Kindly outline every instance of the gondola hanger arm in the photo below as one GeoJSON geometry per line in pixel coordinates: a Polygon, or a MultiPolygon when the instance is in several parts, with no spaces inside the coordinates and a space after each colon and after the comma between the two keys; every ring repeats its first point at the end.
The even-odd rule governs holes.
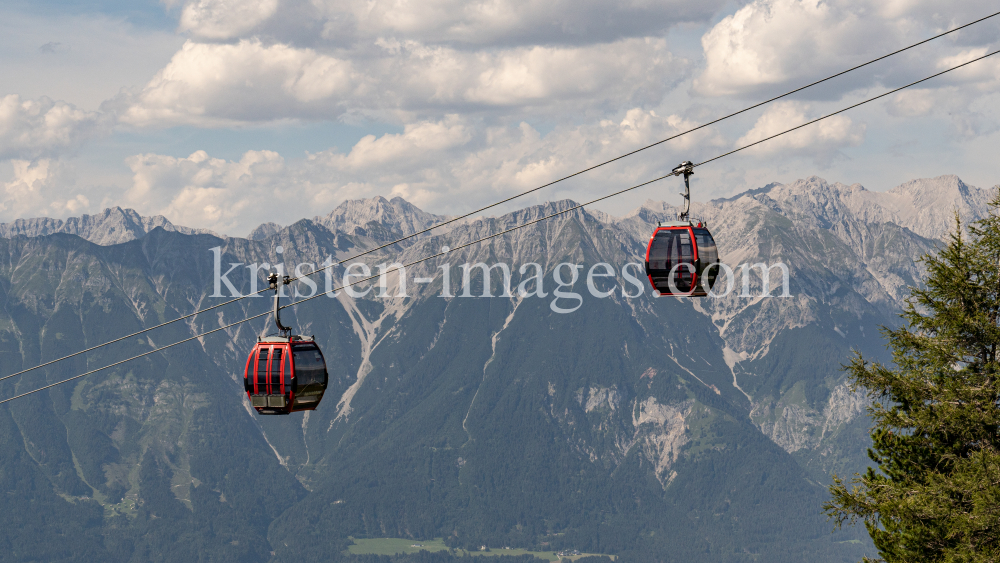
{"type": "MultiPolygon", "coordinates": [[[[279,333],[283,336],[289,336],[291,333],[291,328],[283,325],[280,320],[280,305],[279,300],[280,296],[279,279],[277,273],[271,273],[268,277],[269,289],[275,290],[274,299],[273,312],[275,323],[279,329],[279,333]]],[[[289,285],[290,281],[290,277],[286,275],[280,280],[283,285],[289,285]]]]}
{"type": "Polygon", "coordinates": [[[684,199],[684,211],[679,214],[680,220],[685,221],[690,220],[690,188],[689,177],[694,174],[694,164],[690,161],[684,161],[672,170],[672,175],[683,175],[685,184],[685,192],[680,194],[684,199]]]}

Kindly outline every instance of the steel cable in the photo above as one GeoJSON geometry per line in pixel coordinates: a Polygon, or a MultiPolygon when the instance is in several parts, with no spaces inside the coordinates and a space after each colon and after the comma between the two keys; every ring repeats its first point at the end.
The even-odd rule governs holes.
{"type": "MultiPolygon", "coordinates": [[[[864,100],[832,113],[828,114],[701,162],[693,166],[698,167],[786,134],[913,86],[997,54],[1000,49],[939,72],[927,77],[864,100]]],[[[563,178],[457,218],[442,223],[356,255],[352,257],[294,278],[289,278],[289,282],[321,272],[333,266],[359,257],[427,232],[433,229],[469,216],[534,191],[646,149],[713,123],[710,123],[642,148],[569,176],[563,178]]],[[[263,289],[252,294],[248,294],[186,315],[134,333],[0,378],[0,381],[35,370],[84,353],[130,338],[161,327],[234,302],[249,296],[259,294],[270,289],[263,289]]],[[[258,315],[197,335],[91,371],[4,400],[0,400],[0,404],[112,367],[171,347],[271,313],[263,313],[258,315]]],[[[506,230],[463,245],[449,251],[470,246],[542,221],[627,192],[677,174],[671,173],[544,217],[506,230]]],[[[378,274],[342,286],[333,290],[312,296],[278,308],[284,309],[329,293],[334,293],[347,287],[379,277],[378,274]]],[[[979,20],[923,41],[923,43],[999,14],[998,12],[979,20]]],[[[442,252],[407,264],[403,268],[446,254],[442,252]]],[[[919,43],[864,64],[877,61],[920,44],[919,43]]],[[[795,92],[829,79],[825,79],[791,92],[795,92]]],[[[839,74],[851,71],[864,65],[860,65],[839,74]]],[[[751,109],[767,102],[763,102],[746,109],[751,109]]],[[[788,94],[767,100],[772,101],[788,94]]],[[[727,117],[746,111],[742,110],[727,117]]]]}
{"type": "MultiPolygon", "coordinates": [[[[661,140],[634,150],[529,190],[434,225],[329,265],[323,268],[319,268],[292,279],[292,281],[321,272],[333,267],[416,237],[446,225],[454,223],[529,194],[588,172],[736,116],[830,80],[898,54],[999,15],[999,11],[957,27],[824,78],[805,85],[661,140]]],[[[267,291],[263,289],[249,294],[186,314],[177,318],[73,353],[2,377],[0,381],[20,375],[145,333],[162,327],[267,291]]]]}

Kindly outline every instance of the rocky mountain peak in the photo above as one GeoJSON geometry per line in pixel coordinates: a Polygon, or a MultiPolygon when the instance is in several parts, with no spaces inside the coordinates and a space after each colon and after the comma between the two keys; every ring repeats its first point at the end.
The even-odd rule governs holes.
{"type": "Polygon", "coordinates": [[[147,217],[132,209],[114,206],[94,215],[85,214],[80,217],[73,217],[63,220],[44,217],[25,219],[17,219],[13,222],[0,224],[0,236],[7,238],[18,236],[35,237],[58,233],[74,234],[97,244],[105,246],[122,243],[141,238],[157,227],[186,234],[216,234],[211,231],[203,229],[196,229],[174,225],[162,215],[147,217]]]}
{"type": "MultiPolygon", "coordinates": [[[[860,559],[855,539],[833,536],[819,511],[829,475],[866,468],[866,397],[851,392],[841,365],[857,349],[875,361],[888,361],[877,327],[893,326],[908,288],[922,280],[916,261],[936,244],[914,232],[958,205],[983,214],[986,193],[950,177],[918,181],[884,193],[812,177],[787,184],[771,184],[727,199],[692,203],[692,216],[708,221],[734,277],[724,296],[696,300],[660,298],[626,280],[626,265],[641,261],[654,221],[676,217],[677,207],[649,200],[625,219],[582,208],[476,244],[482,238],[577,205],[567,199],[452,224],[450,230],[373,254],[367,262],[415,262],[450,246],[454,253],[408,267],[411,283],[352,295],[346,290],[291,307],[283,317],[329,352],[329,397],[310,414],[262,421],[248,408],[240,379],[255,337],[273,326],[266,317],[134,364],[88,377],[86,385],[56,387],[34,407],[8,409],[0,427],[8,440],[0,477],[15,515],[34,511],[56,523],[44,529],[19,521],[5,528],[8,543],[34,545],[38,536],[62,539],[74,520],[91,523],[60,555],[35,558],[109,560],[105,550],[79,555],[91,537],[142,538],[113,546],[117,553],[164,551],[163,560],[188,560],[193,552],[228,553],[251,562],[302,558],[295,540],[303,529],[316,531],[309,557],[335,560],[353,535],[458,538],[465,546],[549,544],[550,549],[585,548],[602,525],[622,532],[621,561],[648,561],[650,553],[670,553],[676,560],[711,561],[753,545],[757,561],[830,563],[860,559]],[[495,269],[474,274],[484,288],[530,282],[518,265],[544,264],[537,295],[459,296],[460,264],[510,264],[511,282],[495,269]],[[621,275],[603,298],[593,294],[585,270],[570,288],[555,278],[556,263],[609,264],[621,275]],[[739,265],[787,265],[787,298],[779,268],[765,297],[764,270],[739,265]],[[227,534],[196,534],[221,514],[227,534]],[[440,299],[443,290],[442,271],[452,271],[452,299],[440,299]],[[178,530],[193,531],[183,551],[173,551],[178,530]],[[675,518],[676,506],[703,507],[675,518]],[[564,514],[580,515],[579,524],[560,521],[564,514]],[[744,526],[764,513],[766,526],[744,526]],[[427,486],[442,500],[427,503],[427,486]]],[[[0,310],[0,339],[11,350],[79,349],[117,334],[222,301],[213,292],[210,246],[223,246],[219,262],[231,266],[232,297],[261,285],[257,263],[283,261],[289,274],[297,264],[349,257],[442,219],[397,197],[347,201],[327,216],[285,227],[266,222],[244,239],[215,240],[156,232],[143,252],[106,252],[59,237],[3,248],[5,262],[32,265],[0,271],[10,306],[0,310]]],[[[179,231],[163,217],[145,218],[132,210],[117,208],[71,220],[34,219],[1,226],[7,236],[67,231],[99,241],[140,237],[156,226],[179,231]]],[[[193,318],[155,342],[196,334],[270,309],[263,297],[193,318]]],[[[317,276],[291,293],[318,297],[332,278],[317,276]]],[[[77,364],[51,366],[58,378],[80,373],[77,364]]]]}
{"type": "Polygon", "coordinates": [[[935,178],[924,178],[912,180],[890,189],[887,193],[916,197],[928,201],[927,197],[936,194],[961,195],[968,198],[976,190],[965,184],[957,175],[943,175],[935,178]]]}
{"type": "Polygon", "coordinates": [[[653,223],[657,221],[673,220],[680,209],[665,202],[648,199],[643,205],[629,213],[622,220],[637,219],[645,223],[653,223]]]}
{"type": "MultiPolygon", "coordinates": [[[[746,191],[731,198],[716,200],[693,207],[710,210],[707,215],[722,214],[720,218],[726,217],[723,210],[742,200],[745,204],[755,201],[795,221],[805,221],[814,226],[825,228],[839,224],[846,218],[859,224],[892,223],[909,229],[925,238],[942,239],[954,226],[954,215],[957,210],[964,224],[983,218],[991,191],[967,185],[954,174],[910,181],[883,192],[871,191],[860,184],[847,185],[837,182],[831,183],[822,178],[814,176],[787,184],[770,184],[762,188],[746,191]]],[[[656,209],[656,205],[648,202],[642,208],[656,209]]]]}
{"type": "Polygon", "coordinates": [[[260,225],[251,231],[247,237],[249,240],[262,240],[268,238],[268,237],[281,231],[283,227],[276,223],[268,222],[260,225]]]}
{"type": "Polygon", "coordinates": [[[338,230],[351,233],[358,227],[363,228],[372,222],[407,235],[421,230],[447,217],[427,213],[400,197],[395,197],[390,200],[378,196],[373,198],[350,200],[346,200],[325,217],[317,217],[313,220],[333,231],[338,230]]]}
{"type": "Polygon", "coordinates": [[[956,211],[965,225],[985,216],[990,195],[990,190],[977,188],[966,184],[954,174],[909,181],[886,192],[869,192],[869,199],[857,210],[869,212],[873,219],[890,221],[907,228],[925,237],[940,239],[954,228],[956,211]]]}

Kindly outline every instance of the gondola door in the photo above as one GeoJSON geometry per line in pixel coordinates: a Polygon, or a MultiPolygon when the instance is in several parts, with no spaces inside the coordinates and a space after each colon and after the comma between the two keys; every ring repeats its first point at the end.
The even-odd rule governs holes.
{"type": "Polygon", "coordinates": [[[691,228],[687,226],[658,227],[651,238],[646,257],[646,272],[653,287],[662,295],[690,296],[697,283],[698,271],[698,255],[691,228]]]}

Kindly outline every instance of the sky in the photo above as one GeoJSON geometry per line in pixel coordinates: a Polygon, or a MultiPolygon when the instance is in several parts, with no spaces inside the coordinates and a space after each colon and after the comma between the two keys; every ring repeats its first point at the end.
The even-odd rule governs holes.
{"type": "MultiPolygon", "coordinates": [[[[399,196],[432,213],[454,215],[508,197],[994,12],[995,1],[887,0],[616,0],[4,0],[0,14],[0,220],[88,215],[112,206],[132,208],[144,215],[163,215],[176,224],[242,237],[264,221],[282,224],[326,214],[346,199],[399,196]]],[[[699,168],[692,179],[693,200],[706,201],[776,182],[786,183],[813,176],[881,192],[913,179],[955,174],[971,185],[985,188],[1000,184],[996,157],[1000,141],[1000,55],[699,168]]],[[[683,160],[700,161],[1000,48],[1000,15],[905,53],[507,204],[491,214],[558,199],[584,201],[663,175],[683,160]]],[[[672,178],[600,203],[598,209],[622,216],[649,199],[680,203],[681,180],[672,178]]]]}

